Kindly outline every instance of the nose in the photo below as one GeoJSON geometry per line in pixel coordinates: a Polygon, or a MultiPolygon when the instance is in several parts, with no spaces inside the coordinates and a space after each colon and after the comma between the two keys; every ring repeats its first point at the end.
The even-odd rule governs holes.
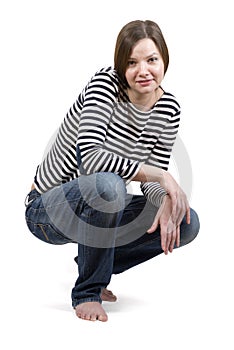
{"type": "Polygon", "coordinates": [[[143,76],[147,76],[149,74],[147,66],[147,63],[143,61],[144,62],[140,62],[139,67],[139,75],[143,76]]]}

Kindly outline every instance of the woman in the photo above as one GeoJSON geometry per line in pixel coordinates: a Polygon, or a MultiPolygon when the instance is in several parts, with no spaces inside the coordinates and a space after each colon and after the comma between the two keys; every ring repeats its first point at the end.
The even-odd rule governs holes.
{"type": "Polygon", "coordinates": [[[78,265],[79,276],[72,291],[72,304],[77,316],[81,319],[107,321],[107,315],[102,305],[102,301],[115,301],[116,297],[107,288],[113,274],[120,273],[162,253],[172,252],[173,248],[187,244],[195,238],[199,230],[199,221],[196,213],[190,208],[185,194],[167,170],[170,156],[179,126],[180,107],[175,97],[162,89],[161,84],[168,67],[169,59],[168,50],[160,28],[153,21],[138,21],[127,23],[119,33],[115,47],[114,68],[103,68],[95,74],[79,95],[77,100],[68,112],[58,131],[55,139],[37,170],[32,188],[27,198],[26,219],[30,231],[41,240],[53,244],[78,243],[78,257],[74,259],[78,265]],[[126,185],[132,181],[141,182],[142,195],[130,195],[126,190],[126,185]]]}

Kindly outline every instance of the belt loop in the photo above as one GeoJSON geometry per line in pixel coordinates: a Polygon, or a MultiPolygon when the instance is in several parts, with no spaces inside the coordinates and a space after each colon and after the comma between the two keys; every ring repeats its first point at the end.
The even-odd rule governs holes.
{"type": "Polygon", "coordinates": [[[32,192],[33,191],[35,190],[31,190],[27,195],[24,202],[26,208],[36,197],[35,195],[32,199],[29,199],[32,192]]]}
{"type": "Polygon", "coordinates": [[[29,201],[29,196],[30,192],[29,195],[28,193],[24,201],[25,206],[26,208],[31,201],[29,201]]]}

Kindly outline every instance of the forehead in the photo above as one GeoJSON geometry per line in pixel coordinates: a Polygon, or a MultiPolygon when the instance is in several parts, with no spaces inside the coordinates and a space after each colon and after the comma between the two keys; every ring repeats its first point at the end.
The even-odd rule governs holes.
{"type": "Polygon", "coordinates": [[[148,38],[144,38],[144,39],[139,40],[134,46],[131,53],[131,57],[140,56],[146,56],[154,53],[159,54],[159,51],[156,45],[152,39],[148,38]]]}

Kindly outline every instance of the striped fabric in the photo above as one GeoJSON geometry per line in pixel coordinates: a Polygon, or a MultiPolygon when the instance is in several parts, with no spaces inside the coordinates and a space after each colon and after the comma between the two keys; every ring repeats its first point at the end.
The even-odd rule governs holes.
{"type": "MultiPolygon", "coordinates": [[[[76,178],[82,174],[91,174],[97,172],[113,172],[121,176],[128,184],[137,173],[143,163],[162,168],[167,170],[171,151],[177,134],[179,123],[180,107],[174,96],[166,92],[149,112],[141,111],[131,104],[123,87],[119,81],[115,71],[110,67],[102,69],[95,74],[69,110],[58,131],[55,138],[41,163],[38,167],[35,179],[36,189],[41,193],[45,192],[54,187],[76,178]]],[[[165,193],[158,183],[146,183],[141,184],[142,193],[155,205],[159,206],[165,193]]]]}

